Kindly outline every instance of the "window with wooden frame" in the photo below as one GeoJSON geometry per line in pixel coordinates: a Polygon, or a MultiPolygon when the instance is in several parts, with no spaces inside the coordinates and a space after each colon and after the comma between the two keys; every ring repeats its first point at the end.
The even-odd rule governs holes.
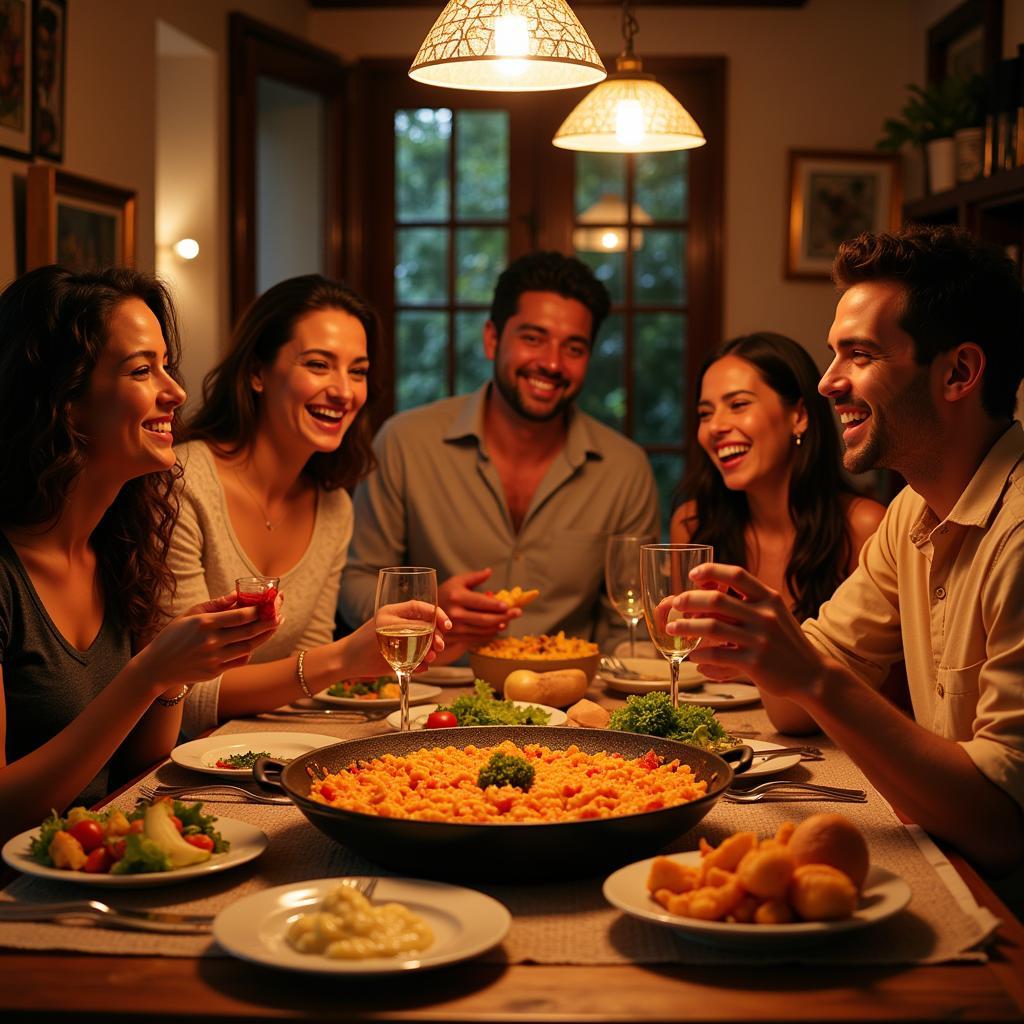
{"type": "Polygon", "coordinates": [[[389,412],[470,390],[490,378],[490,365],[483,355],[482,334],[496,277],[510,260],[538,248],[577,254],[610,289],[614,310],[597,337],[580,406],[638,442],[649,454],[667,513],[669,497],[683,471],[691,383],[696,368],[721,337],[725,59],[717,58],[646,59],[644,66],[681,99],[704,130],[710,144],[692,152],[628,156],[571,153],[551,146],[554,131],[583,94],[579,90],[533,94],[502,94],[434,89],[409,80],[405,61],[366,60],[346,71],[344,154],[334,165],[344,167],[347,184],[340,231],[327,232],[353,283],[380,312],[389,356],[389,412]]]}

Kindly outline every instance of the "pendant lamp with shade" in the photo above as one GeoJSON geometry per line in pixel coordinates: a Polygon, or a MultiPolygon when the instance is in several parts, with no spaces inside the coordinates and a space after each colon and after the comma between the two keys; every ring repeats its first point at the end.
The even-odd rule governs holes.
{"type": "Polygon", "coordinates": [[[484,91],[526,92],[582,87],[602,81],[607,73],[591,39],[565,0],[449,0],[421,45],[409,71],[410,78],[433,86],[484,91]]]}
{"type": "Polygon", "coordinates": [[[695,120],[677,99],[650,74],[643,72],[642,62],[634,53],[633,40],[638,31],[632,0],[623,0],[622,30],[625,46],[616,61],[616,70],[589,92],[565,119],[552,140],[556,147],[578,151],[620,153],[661,152],[694,148],[704,145],[707,141],[695,120]]]}

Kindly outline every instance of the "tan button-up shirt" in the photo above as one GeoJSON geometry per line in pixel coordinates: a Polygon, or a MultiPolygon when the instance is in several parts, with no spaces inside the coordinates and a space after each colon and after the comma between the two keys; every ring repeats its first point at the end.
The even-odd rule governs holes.
{"type": "Polygon", "coordinates": [[[873,685],[879,685],[891,663],[904,656],[915,719],[940,736],[959,741],[980,771],[1024,806],[1024,430],[1016,421],[991,449],[948,516],[940,522],[922,497],[908,487],[895,498],[875,534],[863,547],[857,569],[803,628],[815,644],[873,685]]]}
{"type": "Polygon", "coordinates": [[[491,566],[494,572],[484,587],[494,591],[515,585],[540,589],[542,595],[509,624],[509,636],[558,631],[608,644],[626,628],[607,600],[602,600],[606,537],[615,533],[658,536],[658,495],[649,463],[641,447],[577,409],[570,411],[566,442],[539,485],[518,533],[514,528],[499,475],[487,452],[482,423],[488,384],[472,394],[446,399],[397,415],[385,423],[374,442],[379,467],[357,488],[354,500],[355,528],[348,563],[341,581],[340,609],[350,625],[372,617],[378,568],[404,564],[435,566],[440,583],[455,574],[491,566]]]}

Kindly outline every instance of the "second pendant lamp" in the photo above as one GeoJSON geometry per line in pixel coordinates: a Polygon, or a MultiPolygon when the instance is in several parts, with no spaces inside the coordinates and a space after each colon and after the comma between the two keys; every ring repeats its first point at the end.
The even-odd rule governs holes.
{"type": "Polygon", "coordinates": [[[616,70],[591,90],[566,118],[551,141],[557,147],[576,151],[633,153],[658,152],[695,148],[705,144],[706,140],[695,120],[680,102],[650,74],[642,72],[642,63],[633,50],[633,39],[638,31],[632,0],[624,0],[622,18],[623,50],[616,61],[616,70]]]}

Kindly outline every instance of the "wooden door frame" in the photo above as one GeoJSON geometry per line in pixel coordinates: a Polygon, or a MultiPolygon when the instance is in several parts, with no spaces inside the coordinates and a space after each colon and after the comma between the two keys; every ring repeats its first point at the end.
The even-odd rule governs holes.
{"type": "Polygon", "coordinates": [[[345,199],[348,190],[346,129],[349,91],[345,69],[338,56],[242,14],[229,14],[229,192],[230,314],[232,324],[256,296],[256,271],[257,79],[264,75],[319,94],[325,102],[325,217],[323,251],[325,272],[332,277],[344,277],[347,261],[345,199]]]}

